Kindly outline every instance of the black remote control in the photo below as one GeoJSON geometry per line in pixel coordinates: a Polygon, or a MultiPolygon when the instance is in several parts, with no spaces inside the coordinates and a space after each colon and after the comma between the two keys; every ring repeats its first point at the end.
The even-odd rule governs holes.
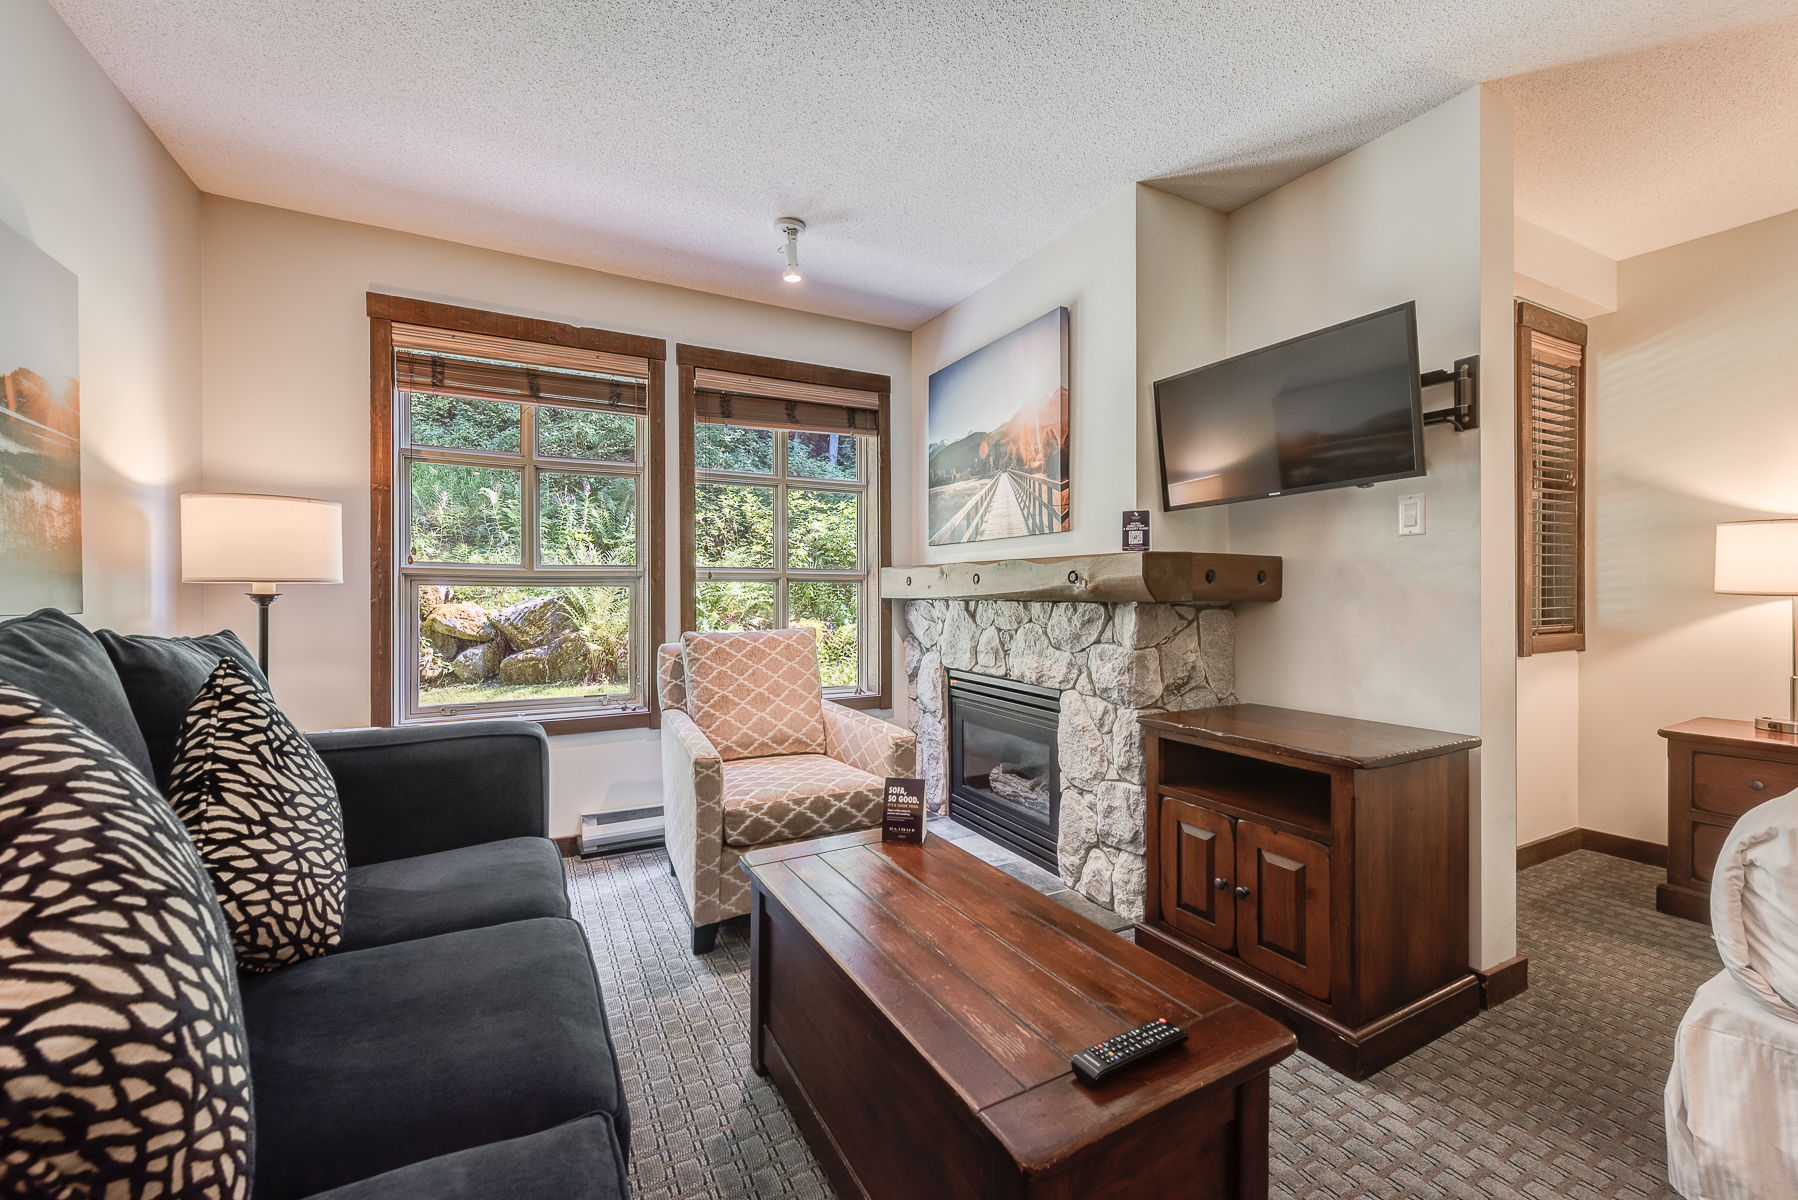
{"type": "Polygon", "coordinates": [[[1072,1057],[1071,1064],[1077,1078],[1089,1085],[1134,1062],[1187,1040],[1187,1032],[1163,1018],[1127,1031],[1080,1052],[1072,1057]]]}

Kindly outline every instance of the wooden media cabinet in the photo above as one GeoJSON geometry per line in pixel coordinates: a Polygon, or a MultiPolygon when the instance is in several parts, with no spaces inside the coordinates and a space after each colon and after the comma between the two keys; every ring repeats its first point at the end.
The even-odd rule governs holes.
{"type": "Polygon", "coordinates": [[[1479,738],[1247,704],[1144,717],[1148,785],[1146,914],[1135,933],[1139,944],[1287,1024],[1298,1036],[1300,1048],[1354,1079],[1367,1077],[1478,1013],[1480,982],[1469,966],[1469,770],[1479,738]]]}

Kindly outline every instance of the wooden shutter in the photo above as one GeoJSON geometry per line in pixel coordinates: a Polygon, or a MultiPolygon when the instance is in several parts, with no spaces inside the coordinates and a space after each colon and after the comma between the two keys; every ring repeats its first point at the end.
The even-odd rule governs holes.
{"type": "Polygon", "coordinates": [[[1585,648],[1585,515],[1584,440],[1586,328],[1582,322],[1520,300],[1517,305],[1518,427],[1518,606],[1520,655],[1585,648]]]}

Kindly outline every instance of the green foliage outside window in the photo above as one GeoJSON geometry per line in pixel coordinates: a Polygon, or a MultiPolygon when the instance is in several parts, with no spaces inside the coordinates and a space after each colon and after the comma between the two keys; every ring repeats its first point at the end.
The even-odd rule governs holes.
{"type": "Polygon", "coordinates": [[[521,563],[521,471],[515,470],[416,461],[409,466],[412,510],[410,553],[414,562],[517,564],[521,563]]]}
{"type": "Polygon", "coordinates": [[[547,564],[592,566],[607,565],[635,565],[637,556],[636,487],[635,478],[544,472],[539,473],[540,561],[547,564]]]}
{"type": "MultiPolygon", "coordinates": [[[[861,441],[854,435],[773,430],[702,423],[695,428],[695,467],[701,472],[773,475],[777,435],[784,440],[786,478],[796,481],[787,488],[785,565],[790,570],[856,570],[860,564],[859,493],[808,486],[799,481],[859,480],[861,441]]],[[[700,570],[771,569],[776,565],[775,487],[700,481],[695,486],[695,559],[700,570]]],[[[812,625],[818,632],[821,674],[825,687],[854,686],[860,677],[858,616],[861,587],[857,582],[793,579],[786,584],[788,625],[812,625]]],[[[763,580],[700,580],[695,589],[697,625],[705,631],[773,628],[775,621],[775,583],[763,580]]]]}
{"type": "Polygon", "coordinates": [[[414,392],[410,394],[411,440],[414,444],[455,449],[516,453],[521,449],[520,409],[518,404],[414,392]]]}

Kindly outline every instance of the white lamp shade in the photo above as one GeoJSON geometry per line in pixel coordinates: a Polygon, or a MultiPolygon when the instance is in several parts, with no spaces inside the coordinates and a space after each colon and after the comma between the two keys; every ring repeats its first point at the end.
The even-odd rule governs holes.
{"type": "Polygon", "coordinates": [[[339,503],[294,497],[245,494],[185,494],[180,497],[182,582],[277,583],[342,583],[342,517],[339,503]]]}
{"type": "Polygon", "coordinates": [[[1783,596],[1798,596],[1798,519],[1786,519],[1719,524],[1717,529],[1714,591],[1720,593],[1783,596]]]}

